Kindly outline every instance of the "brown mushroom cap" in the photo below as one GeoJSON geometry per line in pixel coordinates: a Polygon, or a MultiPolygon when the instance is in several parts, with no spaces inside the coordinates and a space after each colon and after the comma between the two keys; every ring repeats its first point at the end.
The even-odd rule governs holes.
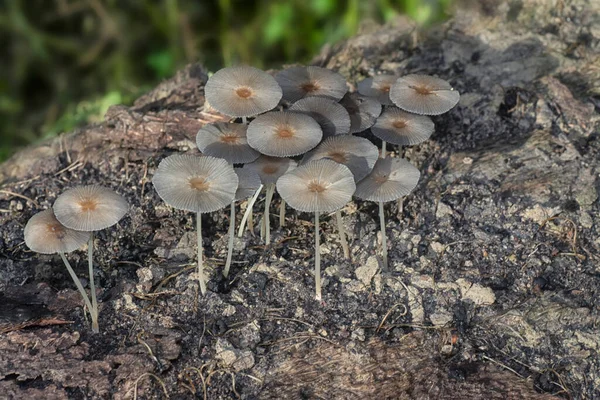
{"type": "Polygon", "coordinates": [[[305,97],[311,96],[328,97],[337,101],[343,97],[347,90],[347,86],[344,77],[337,73],[328,69],[314,66],[300,66],[286,69],[276,74],[275,78],[283,90],[283,99],[291,102],[295,102],[305,97]]]}
{"type": "Polygon", "coordinates": [[[349,168],[354,176],[355,181],[358,181],[365,177],[373,168],[378,158],[379,154],[377,147],[368,140],[364,138],[347,135],[329,137],[313,150],[305,155],[302,162],[304,164],[310,161],[328,158],[349,168]]]}
{"type": "Polygon", "coordinates": [[[352,173],[347,167],[328,159],[322,159],[309,162],[280,177],[277,182],[277,190],[281,197],[294,209],[305,212],[332,212],[341,208],[350,201],[356,187],[352,173]]]}
{"type": "Polygon", "coordinates": [[[382,106],[378,100],[355,93],[347,93],[339,103],[348,111],[351,121],[350,134],[361,132],[371,127],[376,122],[377,118],[381,113],[382,106]]]}
{"type": "Polygon", "coordinates": [[[390,90],[390,99],[399,107],[409,112],[422,115],[438,115],[447,112],[457,104],[460,98],[458,91],[454,90],[448,82],[439,78],[426,75],[420,75],[414,74],[399,78],[390,90]]]}
{"type": "Polygon", "coordinates": [[[360,94],[377,100],[383,105],[392,105],[389,94],[392,86],[398,78],[396,75],[382,74],[367,78],[357,84],[357,89],[360,94]]]}
{"type": "Polygon", "coordinates": [[[320,126],[312,117],[303,114],[286,111],[273,111],[261,115],[257,117],[249,124],[247,135],[248,142],[251,147],[263,154],[276,157],[285,157],[299,155],[313,148],[321,141],[323,134],[320,126]]]}
{"type": "Polygon", "coordinates": [[[206,213],[218,210],[228,205],[233,201],[238,185],[238,178],[231,165],[225,160],[209,156],[197,156],[176,154],[165,158],[160,163],[157,170],[152,179],[152,183],[160,197],[168,204],[175,208],[200,213],[206,213]]]}
{"type": "Polygon", "coordinates": [[[306,97],[293,104],[290,108],[290,111],[297,112],[308,115],[314,119],[321,127],[323,133],[323,137],[326,137],[343,134],[348,134],[350,129],[350,116],[344,107],[338,103],[330,99],[321,97],[306,97]]]}
{"type": "Polygon", "coordinates": [[[387,202],[399,199],[400,197],[408,195],[416,186],[419,180],[420,174],[418,169],[405,159],[388,157],[378,159],[371,173],[357,184],[356,192],[353,194],[357,197],[364,200],[378,202],[387,202]]]}
{"type": "Polygon", "coordinates": [[[52,209],[49,209],[38,213],[31,217],[27,223],[24,230],[24,236],[26,245],[33,251],[44,254],[67,253],[77,249],[89,241],[90,232],[78,231],[68,228],[61,224],[56,218],[52,209]]]}
{"type": "Polygon", "coordinates": [[[80,186],[67,190],[58,197],[53,205],[54,214],[59,221],[68,228],[88,232],[101,230],[109,227],[115,224],[127,213],[129,206],[126,200],[121,196],[109,188],[97,185],[90,185],[86,186],[80,186]]]}
{"type": "Polygon", "coordinates": [[[275,183],[284,174],[296,168],[297,164],[294,160],[287,158],[272,157],[261,155],[257,160],[244,166],[244,169],[249,169],[256,172],[260,177],[262,184],[266,185],[275,183]]]}
{"type": "Polygon", "coordinates": [[[221,69],[209,78],[205,87],[205,93],[206,99],[211,106],[223,114],[234,117],[250,117],[271,110],[277,106],[282,96],[282,91],[279,85],[272,76],[261,70],[250,66],[235,66],[221,69]]]}
{"type": "Polygon", "coordinates": [[[219,122],[218,123],[206,125],[198,131],[196,138],[196,142],[199,149],[204,155],[225,159],[228,163],[246,163],[254,161],[259,157],[260,153],[249,146],[247,140],[246,134],[248,126],[245,124],[225,123],[219,122]]]}
{"type": "Polygon", "coordinates": [[[379,138],[387,142],[398,145],[413,145],[418,144],[426,140],[431,136],[435,129],[434,124],[430,117],[421,115],[412,114],[391,106],[384,111],[371,128],[372,133],[379,138]]]}
{"type": "Polygon", "coordinates": [[[261,181],[260,177],[257,172],[248,168],[233,168],[238,177],[239,181],[235,196],[235,202],[252,196],[261,185],[261,181]]]}

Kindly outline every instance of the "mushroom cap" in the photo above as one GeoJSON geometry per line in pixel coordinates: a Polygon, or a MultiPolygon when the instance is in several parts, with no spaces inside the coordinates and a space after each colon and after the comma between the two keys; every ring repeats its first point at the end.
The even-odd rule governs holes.
{"type": "Polygon", "coordinates": [[[59,222],[68,228],[80,231],[98,231],[109,227],[115,224],[127,213],[129,206],[126,200],[111,189],[98,185],[89,185],[87,186],[80,186],[67,190],[57,197],[53,205],[54,213],[59,222]]]}
{"type": "Polygon", "coordinates": [[[248,126],[245,124],[225,123],[220,122],[206,125],[198,131],[196,138],[196,142],[199,149],[204,155],[221,158],[232,164],[237,163],[245,163],[252,162],[260,156],[260,153],[249,146],[247,140],[246,134],[248,126]]]}
{"type": "Polygon", "coordinates": [[[78,231],[68,228],[61,224],[56,218],[52,209],[48,209],[38,213],[31,217],[27,223],[24,230],[24,236],[26,245],[33,251],[44,254],[67,253],[75,250],[79,248],[89,240],[90,232],[78,231]]]}
{"type": "Polygon", "coordinates": [[[341,208],[350,201],[356,187],[352,173],[347,167],[328,159],[322,159],[309,162],[280,177],[277,183],[277,190],[281,197],[294,209],[305,212],[332,212],[341,208]]]}
{"type": "Polygon", "coordinates": [[[261,181],[260,177],[257,172],[248,168],[233,168],[237,176],[239,181],[235,196],[235,202],[252,196],[261,185],[261,181]]]}
{"type": "Polygon", "coordinates": [[[277,106],[282,96],[282,89],[272,76],[257,68],[242,65],[224,68],[218,71],[209,78],[205,87],[205,93],[206,99],[211,106],[223,114],[234,117],[250,117],[271,110],[277,106]]]}
{"type": "Polygon", "coordinates": [[[391,105],[393,104],[390,98],[390,90],[392,86],[398,78],[396,75],[382,74],[367,78],[361,81],[357,84],[357,89],[360,94],[377,100],[383,105],[391,105]]]}
{"type": "Polygon", "coordinates": [[[373,168],[378,158],[379,154],[378,148],[367,139],[360,137],[345,135],[329,137],[313,150],[305,155],[302,162],[304,164],[310,161],[327,158],[344,165],[349,168],[354,177],[355,181],[359,181],[365,177],[373,168]]]}
{"type": "Polygon", "coordinates": [[[376,121],[378,116],[381,114],[382,106],[380,102],[374,98],[367,97],[356,93],[347,93],[339,103],[348,111],[351,121],[350,134],[361,132],[371,127],[376,121]]]}
{"type": "Polygon", "coordinates": [[[283,98],[288,101],[295,102],[305,97],[311,96],[328,97],[337,101],[341,99],[347,91],[346,79],[338,73],[325,68],[314,66],[299,66],[286,69],[276,74],[275,78],[283,90],[283,98]]]}
{"type": "Polygon", "coordinates": [[[357,184],[355,196],[364,200],[378,202],[387,202],[396,200],[403,196],[408,195],[416,186],[420,178],[420,174],[419,170],[406,160],[399,158],[388,157],[378,159],[371,173],[357,184]]]}
{"type": "Polygon", "coordinates": [[[384,111],[371,128],[372,133],[379,138],[387,142],[398,145],[416,145],[428,139],[435,130],[435,126],[431,118],[427,116],[408,113],[395,107],[390,107],[384,111]]]}
{"type": "Polygon", "coordinates": [[[298,101],[291,106],[288,110],[308,115],[314,119],[322,127],[323,137],[326,137],[343,134],[348,134],[351,126],[349,114],[343,106],[333,100],[322,97],[307,97],[298,101]]]}
{"type": "Polygon", "coordinates": [[[152,183],[160,197],[168,204],[175,208],[200,213],[206,213],[218,210],[230,204],[234,199],[238,184],[238,178],[232,166],[225,160],[209,156],[197,156],[176,154],[165,158],[160,163],[152,179],[152,183]]]}
{"type": "Polygon", "coordinates": [[[244,169],[249,169],[255,171],[260,177],[262,184],[266,185],[269,184],[274,184],[284,174],[296,168],[297,164],[294,160],[287,158],[272,157],[261,155],[257,160],[244,166],[244,169]]]}
{"type": "Polygon", "coordinates": [[[255,118],[248,126],[247,137],[249,145],[256,150],[263,154],[276,157],[285,157],[299,155],[313,148],[321,141],[323,134],[320,125],[310,116],[303,114],[286,111],[273,111],[261,115],[255,118]]]}
{"type": "Polygon", "coordinates": [[[390,90],[390,98],[395,105],[409,112],[422,115],[438,115],[447,112],[457,104],[460,98],[459,92],[453,89],[448,82],[439,78],[426,75],[413,74],[399,78],[390,90]]]}

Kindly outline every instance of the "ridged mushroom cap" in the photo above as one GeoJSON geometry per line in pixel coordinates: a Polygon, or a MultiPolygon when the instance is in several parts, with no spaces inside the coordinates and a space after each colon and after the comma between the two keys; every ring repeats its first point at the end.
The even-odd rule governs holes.
{"type": "Polygon", "coordinates": [[[373,168],[378,158],[379,154],[378,148],[370,141],[364,138],[347,135],[329,137],[313,150],[306,154],[302,161],[302,165],[311,161],[327,158],[344,165],[349,168],[354,177],[355,181],[358,181],[365,177],[373,168]]]}
{"type": "Polygon", "coordinates": [[[286,69],[276,74],[275,78],[283,90],[283,99],[291,102],[295,102],[305,97],[311,96],[328,97],[337,101],[343,97],[347,90],[345,78],[338,73],[325,68],[313,66],[299,66],[286,69]]]}
{"type": "Polygon", "coordinates": [[[197,156],[176,154],[165,158],[160,163],[152,179],[153,184],[158,194],[166,203],[175,208],[200,213],[206,213],[216,211],[228,205],[233,201],[238,185],[238,178],[232,166],[225,160],[209,156],[197,156]]]}
{"type": "Polygon", "coordinates": [[[24,230],[24,236],[26,245],[33,251],[44,254],[67,253],[77,249],[89,241],[90,232],[78,231],[68,228],[61,224],[56,218],[52,209],[49,209],[38,213],[31,217],[27,223],[24,230]]]}
{"type": "Polygon", "coordinates": [[[352,173],[347,167],[328,159],[322,159],[309,162],[280,177],[277,183],[277,190],[281,197],[294,209],[305,212],[332,212],[341,208],[350,201],[356,187],[352,173]]]}
{"type": "Polygon", "coordinates": [[[428,139],[434,132],[435,126],[430,117],[406,112],[395,107],[389,107],[379,117],[376,122],[371,128],[371,132],[379,138],[387,142],[398,145],[416,145],[428,139]]]}
{"type": "Polygon", "coordinates": [[[261,70],[250,66],[235,66],[221,69],[209,78],[205,87],[205,93],[206,99],[211,106],[223,114],[234,117],[250,117],[271,110],[277,106],[282,97],[282,89],[272,76],[261,70]]]}
{"type": "Polygon", "coordinates": [[[367,78],[357,84],[357,89],[360,94],[377,100],[383,105],[393,105],[389,95],[391,88],[398,78],[396,75],[382,74],[367,78]]]}
{"type": "Polygon", "coordinates": [[[424,75],[413,74],[399,78],[390,90],[390,98],[394,103],[398,107],[409,112],[422,115],[437,115],[445,113],[454,107],[458,102],[460,98],[459,92],[453,89],[448,82],[440,78],[424,75]]]}
{"type": "Polygon", "coordinates": [[[369,128],[374,124],[381,113],[382,107],[378,100],[355,93],[349,93],[344,96],[340,103],[346,110],[349,114],[351,123],[349,134],[361,132],[369,128]]]}
{"type": "Polygon", "coordinates": [[[245,124],[225,123],[220,122],[206,125],[198,131],[196,138],[196,142],[199,149],[204,155],[224,159],[228,162],[234,164],[240,163],[242,164],[251,162],[257,159],[261,154],[249,146],[247,140],[246,134],[248,126],[245,124]]]}
{"type": "Polygon", "coordinates": [[[261,185],[261,181],[260,177],[257,172],[248,168],[233,168],[238,177],[238,181],[239,181],[235,196],[235,202],[252,196],[261,185]]]}
{"type": "Polygon", "coordinates": [[[338,103],[330,99],[322,97],[307,97],[296,102],[290,107],[290,111],[301,113],[312,117],[321,127],[323,133],[323,137],[327,137],[337,135],[348,134],[350,129],[350,116],[344,107],[338,103]]]}
{"type": "Polygon", "coordinates": [[[386,157],[388,158],[378,160],[370,174],[357,183],[357,187],[354,195],[359,198],[364,200],[378,202],[387,202],[396,200],[409,194],[415,188],[418,183],[420,176],[419,170],[406,160],[400,158],[386,157]]]}
{"type": "Polygon", "coordinates": [[[129,205],[124,198],[109,188],[97,185],[88,185],[72,188],[62,193],[56,200],[53,205],[54,214],[59,221],[65,226],[71,229],[88,232],[101,230],[109,227],[117,223],[128,211],[129,205]]]}
{"type": "Polygon", "coordinates": [[[244,169],[249,169],[256,172],[264,185],[276,183],[279,178],[286,173],[296,168],[297,164],[294,160],[287,158],[272,157],[261,155],[257,160],[244,166],[244,169]]]}
{"type": "Polygon", "coordinates": [[[302,154],[315,147],[321,140],[323,135],[320,125],[310,116],[303,114],[286,111],[273,111],[261,115],[255,118],[248,126],[247,138],[250,146],[259,152],[266,155],[276,157],[285,157],[298,155],[302,154]]]}

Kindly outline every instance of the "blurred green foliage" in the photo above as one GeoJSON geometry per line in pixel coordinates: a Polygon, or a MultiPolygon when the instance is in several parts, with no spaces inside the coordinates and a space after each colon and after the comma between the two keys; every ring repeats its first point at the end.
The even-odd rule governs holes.
{"type": "Polygon", "coordinates": [[[327,42],[333,43],[354,34],[363,20],[370,19],[384,23],[399,14],[407,14],[421,24],[426,25],[445,19],[451,0],[290,0],[284,1],[242,0],[7,0],[0,3],[0,33],[4,44],[0,49],[0,160],[4,159],[16,148],[38,139],[69,131],[82,124],[101,120],[108,106],[118,103],[129,103],[139,95],[189,62],[200,61],[212,70],[228,65],[244,63],[263,68],[277,66],[286,62],[306,62],[327,42]]]}

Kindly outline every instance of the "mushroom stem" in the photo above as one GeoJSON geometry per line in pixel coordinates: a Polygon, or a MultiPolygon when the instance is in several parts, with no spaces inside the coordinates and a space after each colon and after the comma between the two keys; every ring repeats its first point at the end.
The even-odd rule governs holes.
{"type": "Polygon", "coordinates": [[[382,147],[381,154],[381,158],[386,158],[386,141],[382,141],[382,147]]]}
{"type": "Polygon", "coordinates": [[[387,271],[388,267],[387,250],[387,242],[385,222],[384,213],[383,202],[380,201],[379,204],[380,224],[382,243],[381,241],[382,247],[383,271],[387,271]]]}
{"type": "Polygon", "coordinates": [[[232,259],[233,244],[235,232],[234,228],[235,222],[235,200],[231,202],[230,219],[230,224],[228,233],[229,237],[228,244],[228,250],[226,262],[225,267],[223,273],[224,277],[227,277],[228,275],[232,259]]]}
{"type": "Polygon", "coordinates": [[[403,205],[404,197],[403,199],[402,197],[397,200],[398,206],[398,211],[397,213],[398,219],[402,219],[403,209],[403,205]]]}
{"type": "Polygon", "coordinates": [[[281,199],[280,207],[279,222],[279,227],[282,228],[285,226],[285,209],[286,205],[285,200],[281,199]]]}
{"type": "Polygon", "coordinates": [[[245,125],[247,125],[247,117],[245,116],[243,117],[242,118],[242,123],[245,125]]]}
{"type": "Polygon", "coordinates": [[[198,277],[201,293],[204,296],[206,292],[206,285],[204,280],[203,261],[203,254],[202,233],[201,218],[202,214],[197,212],[197,235],[198,257],[198,277]]]}
{"type": "Polygon", "coordinates": [[[320,237],[319,216],[319,212],[315,212],[315,268],[314,272],[315,276],[315,287],[316,291],[315,300],[321,300],[321,288],[320,265],[320,237]]]}
{"type": "Polygon", "coordinates": [[[93,261],[94,231],[90,232],[90,237],[88,245],[88,270],[90,282],[91,298],[92,307],[90,311],[92,317],[93,325],[95,320],[96,327],[98,324],[98,316],[99,312],[98,307],[96,293],[96,289],[94,280],[93,261]]]}
{"type": "Polygon", "coordinates": [[[248,202],[247,206],[238,231],[238,237],[242,237],[243,235],[244,228],[249,217],[252,213],[253,206],[261,192],[264,185],[260,185],[258,189],[257,189],[255,193],[248,202]]]}
{"type": "Polygon", "coordinates": [[[249,212],[247,224],[248,224],[248,231],[249,231],[251,236],[254,236],[254,222],[253,213],[253,209],[251,208],[249,212]]]}
{"type": "Polygon", "coordinates": [[[337,209],[336,213],[337,225],[340,238],[340,240],[344,255],[344,257],[348,259],[350,258],[350,254],[346,237],[345,229],[344,228],[341,213],[341,211],[337,209]]]}
{"type": "Polygon", "coordinates": [[[265,240],[265,244],[270,245],[270,217],[269,212],[270,208],[270,204],[272,200],[275,189],[275,184],[269,184],[266,189],[265,208],[263,220],[264,220],[265,240]]]}
{"type": "Polygon", "coordinates": [[[88,296],[83,287],[81,283],[64,254],[64,253],[60,252],[59,254],[61,257],[69,273],[73,280],[83,299],[85,304],[90,312],[92,319],[92,331],[95,333],[99,333],[99,328],[97,318],[94,317],[93,308],[88,296]]]}

